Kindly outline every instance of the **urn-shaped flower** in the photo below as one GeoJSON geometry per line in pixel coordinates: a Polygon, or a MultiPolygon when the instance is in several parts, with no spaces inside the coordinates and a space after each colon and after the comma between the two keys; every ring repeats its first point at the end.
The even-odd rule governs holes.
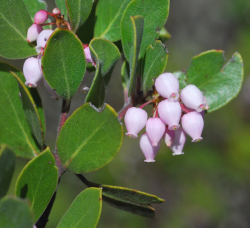
{"type": "Polygon", "coordinates": [[[181,127],[175,131],[175,137],[170,147],[170,148],[173,152],[173,155],[179,155],[184,154],[183,150],[186,140],[186,135],[183,129],[181,127]]]}
{"type": "Polygon", "coordinates": [[[152,118],[149,118],[146,124],[146,132],[151,142],[153,147],[157,146],[163,135],[165,131],[165,124],[160,118],[156,117],[152,118]]]}

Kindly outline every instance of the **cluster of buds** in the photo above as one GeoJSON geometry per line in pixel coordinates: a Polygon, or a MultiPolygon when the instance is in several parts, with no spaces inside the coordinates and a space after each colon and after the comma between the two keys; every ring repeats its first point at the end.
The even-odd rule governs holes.
{"type": "Polygon", "coordinates": [[[147,102],[138,108],[134,107],[128,109],[125,115],[125,124],[128,132],[125,134],[132,138],[137,138],[140,131],[146,126],[146,133],[142,134],[140,138],[140,147],[146,159],[145,162],[154,162],[154,159],[160,147],[162,137],[167,146],[173,151],[173,155],[177,155],[184,154],[183,150],[186,139],[186,134],[192,138],[192,142],[198,142],[203,139],[201,136],[204,125],[204,111],[208,109],[208,106],[205,98],[200,90],[194,85],[188,85],[179,92],[179,83],[176,77],[171,73],[163,73],[155,81],[155,89],[157,93],[153,95],[153,99],[147,102]],[[150,103],[154,103],[153,116],[154,117],[148,118],[147,112],[141,108],[150,103]]]}

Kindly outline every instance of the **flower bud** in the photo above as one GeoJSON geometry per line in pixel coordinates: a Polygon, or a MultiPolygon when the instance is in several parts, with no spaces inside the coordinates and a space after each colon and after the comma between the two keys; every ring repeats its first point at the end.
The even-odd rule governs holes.
{"type": "Polygon", "coordinates": [[[49,86],[48,82],[44,79],[43,81],[44,85],[47,90],[51,95],[51,98],[54,99],[58,99],[59,97],[59,95],[49,86]]]}
{"type": "Polygon", "coordinates": [[[181,127],[175,131],[175,137],[170,148],[173,152],[173,155],[179,155],[184,154],[183,150],[186,140],[186,135],[182,128],[181,127]]]}
{"type": "Polygon", "coordinates": [[[165,131],[165,125],[161,119],[157,117],[153,117],[155,118],[150,118],[147,120],[146,127],[146,131],[147,135],[150,140],[152,144],[152,146],[156,147],[161,139],[165,131]]]}
{"type": "Polygon", "coordinates": [[[183,116],[181,120],[184,131],[193,139],[192,142],[198,142],[202,140],[203,139],[201,136],[203,129],[204,125],[204,121],[202,116],[200,113],[196,112],[191,112],[184,115],[183,116]]]}
{"type": "Polygon", "coordinates": [[[43,30],[42,26],[37,24],[33,24],[32,26],[31,24],[31,28],[30,26],[27,32],[27,40],[28,42],[32,42],[36,40],[37,40],[38,35],[43,31],[43,30]]]}
{"type": "Polygon", "coordinates": [[[25,77],[26,80],[25,85],[31,87],[37,87],[37,85],[42,78],[43,75],[42,74],[38,63],[38,59],[33,57],[31,57],[25,60],[23,67],[23,73],[25,77]]]}
{"type": "Polygon", "coordinates": [[[175,131],[173,130],[169,130],[167,127],[163,136],[164,141],[167,146],[170,147],[172,144],[175,137],[175,131]]]}
{"type": "Polygon", "coordinates": [[[89,47],[85,47],[87,48],[84,48],[85,58],[86,58],[86,62],[92,63],[93,66],[97,65],[96,64],[92,57],[90,52],[90,48],[89,47]]]}
{"type": "Polygon", "coordinates": [[[140,108],[133,107],[128,109],[125,115],[124,121],[128,132],[125,134],[129,136],[129,137],[136,138],[139,136],[137,134],[143,129],[146,124],[148,115],[147,115],[146,111],[140,108]]]}
{"type": "Polygon", "coordinates": [[[43,10],[38,11],[35,15],[34,18],[35,25],[36,24],[41,24],[45,23],[48,18],[47,12],[43,10]]]}
{"type": "Polygon", "coordinates": [[[45,30],[44,30],[38,35],[37,40],[37,44],[36,49],[37,53],[41,53],[44,48],[45,48],[47,41],[53,32],[53,30],[49,29],[45,30]]]}
{"type": "Polygon", "coordinates": [[[181,92],[180,97],[184,105],[188,107],[189,108],[194,109],[198,112],[200,112],[205,109],[206,109],[207,105],[207,104],[204,99],[204,97],[201,91],[194,85],[187,85],[181,92]]]}
{"type": "Polygon", "coordinates": [[[61,14],[61,13],[60,9],[56,8],[54,8],[52,12],[54,14],[61,14]]]}
{"type": "Polygon", "coordinates": [[[140,140],[140,147],[146,159],[146,160],[143,161],[146,162],[155,162],[155,160],[154,159],[160,148],[161,144],[162,143],[157,143],[159,144],[155,147],[153,147],[150,140],[149,139],[147,134],[145,133],[141,135],[140,140]]]}
{"type": "Polygon", "coordinates": [[[158,106],[158,110],[160,118],[168,125],[168,129],[171,130],[175,130],[179,128],[180,127],[179,122],[181,117],[181,113],[182,113],[180,104],[176,100],[175,102],[171,102],[168,100],[163,100],[165,101],[161,101],[158,106]]]}
{"type": "Polygon", "coordinates": [[[155,81],[155,87],[157,91],[162,97],[167,98],[168,98],[169,101],[177,101],[179,97],[179,83],[177,78],[171,73],[164,73],[157,77],[157,78],[155,81]]]}

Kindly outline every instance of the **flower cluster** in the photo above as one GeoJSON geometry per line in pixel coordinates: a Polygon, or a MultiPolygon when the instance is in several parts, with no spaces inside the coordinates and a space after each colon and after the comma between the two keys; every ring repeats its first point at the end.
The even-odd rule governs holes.
{"type": "Polygon", "coordinates": [[[157,94],[153,99],[147,102],[138,108],[134,107],[128,109],[125,115],[125,124],[128,132],[126,133],[129,137],[136,138],[138,137],[138,133],[146,126],[146,133],[142,134],[140,138],[140,147],[146,159],[145,162],[155,162],[154,158],[159,150],[162,138],[167,146],[173,151],[173,155],[177,155],[184,154],[183,150],[186,139],[186,134],[192,138],[192,142],[198,142],[203,139],[201,136],[204,125],[204,111],[208,109],[208,106],[205,98],[200,90],[194,85],[188,85],[179,92],[179,83],[176,77],[171,73],[163,73],[155,81],[155,87],[157,94]],[[147,112],[141,108],[150,103],[154,103],[153,117],[148,118],[147,112]],[[180,125],[181,121],[182,128],[180,125]]]}

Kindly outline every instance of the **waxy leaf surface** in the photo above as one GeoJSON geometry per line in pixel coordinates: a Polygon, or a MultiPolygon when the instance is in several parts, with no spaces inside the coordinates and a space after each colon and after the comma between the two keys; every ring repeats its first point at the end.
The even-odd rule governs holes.
{"type": "Polygon", "coordinates": [[[69,18],[71,23],[71,27],[72,31],[76,32],[76,31],[80,26],[81,27],[88,17],[91,11],[94,0],[77,0],[79,1],[71,0],[65,0],[67,6],[69,18]]]}
{"type": "Polygon", "coordinates": [[[52,154],[49,148],[48,148],[40,154],[35,158],[28,163],[22,171],[17,181],[16,186],[16,195],[22,198],[26,198],[31,201],[32,209],[34,213],[36,222],[46,208],[56,189],[57,184],[58,180],[58,170],[55,164],[54,156],[52,154]]]}
{"type": "Polygon", "coordinates": [[[103,104],[105,99],[106,89],[110,80],[113,69],[116,63],[119,59],[120,57],[120,53],[117,47],[112,43],[111,42],[101,38],[94,38],[90,43],[89,47],[93,57],[96,63],[96,71],[95,76],[92,83],[89,91],[86,98],[86,102],[91,102],[95,107],[100,108],[103,104]]]}
{"type": "Polygon", "coordinates": [[[80,173],[90,172],[98,169],[109,163],[118,152],[122,142],[123,136],[123,128],[117,118],[117,113],[108,104],[102,112],[98,112],[87,103],[76,110],[67,120],[62,128],[58,138],[57,145],[59,157],[63,166],[73,172],[80,173]]]}
{"type": "Polygon", "coordinates": [[[9,71],[15,72],[20,78],[23,77],[20,71],[12,66],[8,64],[4,63],[0,63],[0,111],[1,115],[0,124],[0,143],[4,143],[8,145],[13,152],[18,156],[26,158],[32,158],[41,151],[32,135],[31,131],[26,120],[21,100],[19,96],[19,90],[17,81],[9,71]]]}
{"type": "Polygon", "coordinates": [[[80,40],[76,36],[73,32],[65,29],[56,29],[50,37],[47,43],[42,60],[42,64],[44,77],[47,81],[51,88],[55,90],[57,94],[67,100],[71,99],[77,90],[83,78],[85,71],[86,63],[83,46],[80,40]]]}
{"type": "Polygon", "coordinates": [[[32,228],[33,226],[33,219],[32,212],[30,208],[29,203],[25,200],[23,200],[13,196],[7,196],[3,198],[2,198],[0,202],[0,227],[3,228],[32,228]]]}
{"type": "Polygon", "coordinates": [[[101,194],[102,190],[99,188],[88,188],[79,194],[73,202],[59,223],[60,224],[56,227],[59,228],[95,228],[99,220],[101,212],[102,206],[102,198],[101,194]]]}
{"type": "Polygon", "coordinates": [[[124,13],[121,22],[121,30],[123,46],[124,52],[127,60],[129,56],[129,52],[127,51],[129,44],[124,45],[124,41],[130,37],[133,32],[133,28],[129,18],[140,14],[144,19],[144,27],[142,40],[140,50],[139,59],[143,58],[143,57],[148,46],[155,43],[155,41],[159,36],[160,29],[162,28],[167,19],[169,12],[169,0],[134,0],[129,4],[124,13]]]}
{"type": "Polygon", "coordinates": [[[61,11],[61,15],[64,15],[64,19],[67,20],[68,18],[68,14],[65,0],[55,0],[55,1],[57,8],[59,8],[61,11]]]}
{"type": "Polygon", "coordinates": [[[15,154],[5,145],[0,145],[0,187],[0,198],[4,196],[8,191],[13,175],[15,167],[15,154]]]}
{"type": "Polygon", "coordinates": [[[142,80],[142,84],[144,93],[148,90],[154,85],[154,81],[159,75],[163,73],[165,68],[167,64],[168,56],[169,55],[167,50],[165,46],[160,42],[162,41],[156,41],[155,45],[151,45],[147,48],[146,53],[144,59],[144,67],[142,80]]]}
{"type": "Polygon", "coordinates": [[[96,11],[96,21],[94,35],[96,37],[101,37],[111,41],[112,42],[117,41],[121,39],[121,35],[120,26],[122,16],[127,6],[131,1],[132,0],[100,0],[98,3],[96,11]]]}
{"type": "Polygon", "coordinates": [[[36,55],[35,46],[33,43],[29,44],[26,39],[27,39],[27,32],[28,28],[32,25],[32,21],[28,12],[23,2],[19,0],[2,0],[0,10],[0,22],[1,20],[0,27],[0,56],[11,59],[16,59],[25,58],[34,55],[36,55]]]}
{"type": "Polygon", "coordinates": [[[243,79],[243,62],[240,54],[236,52],[224,66],[225,59],[224,58],[223,51],[219,50],[211,50],[194,57],[193,58],[186,73],[181,72],[175,73],[183,85],[192,84],[196,85],[203,93],[207,101],[209,107],[208,112],[216,110],[225,105],[237,96],[241,88],[243,79]]]}

